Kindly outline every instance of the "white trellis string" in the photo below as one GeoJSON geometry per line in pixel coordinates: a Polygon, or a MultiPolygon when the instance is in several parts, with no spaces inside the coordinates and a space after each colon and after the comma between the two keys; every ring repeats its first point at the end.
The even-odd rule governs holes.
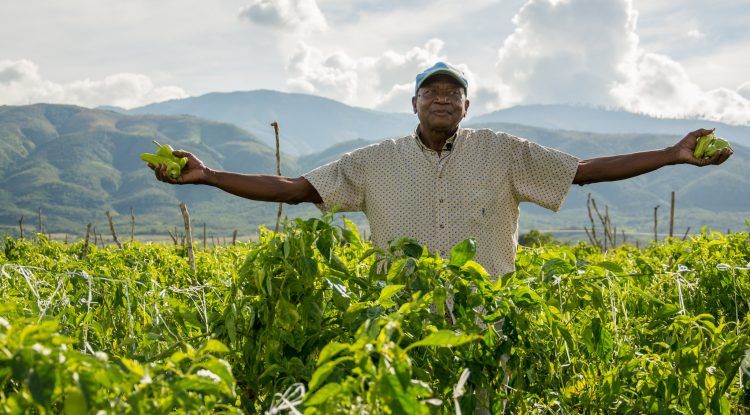
{"type": "MultiPolygon", "coordinates": [[[[725,271],[731,269],[732,271],[733,295],[735,306],[735,317],[736,321],[739,321],[739,313],[737,299],[736,273],[737,270],[750,270],[750,261],[746,267],[734,267],[724,263],[717,264],[716,268],[721,271],[725,271]]],[[[736,331],[739,335],[739,326],[736,326],[736,331]]],[[[742,374],[739,379],[742,381],[742,374]]]]}
{"type": "Polygon", "coordinates": [[[465,392],[465,384],[470,374],[470,370],[465,367],[461,374],[457,383],[454,388],[453,394],[453,398],[456,411],[456,415],[460,415],[462,414],[459,403],[459,398],[462,397],[465,392]]]}
{"type": "Polygon", "coordinates": [[[297,408],[302,403],[306,391],[303,383],[296,383],[287,388],[283,394],[279,393],[274,394],[274,399],[271,406],[268,411],[265,412],[265,415],[274,415],[286,410],[291,414],[296,415],[303,415],[297,408]],[[278,397],[278,403],[276,400],[278,397]]]}

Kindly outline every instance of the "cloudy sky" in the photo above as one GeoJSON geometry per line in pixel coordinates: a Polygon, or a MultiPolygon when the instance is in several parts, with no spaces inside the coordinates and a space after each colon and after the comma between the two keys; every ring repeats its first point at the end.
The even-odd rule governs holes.
{"type": "Polygon", "coordinates": [[[351,105],[389,111],[409,112],[415,74],[439,59],[461,66],[470,80],[471,116],[519,104],[566,103],[596,105],[667,117],[697,116],[737,124],[750,124],[750,5],[746,0],[402,0],[60,0],[2,0],[0,7],[0,104],[17,105],[39,102],[69,103],[86,106],[115,105],[130,108],[153,102],[220,91],[267,89],[309,93],[329,97],[351,105]]]}

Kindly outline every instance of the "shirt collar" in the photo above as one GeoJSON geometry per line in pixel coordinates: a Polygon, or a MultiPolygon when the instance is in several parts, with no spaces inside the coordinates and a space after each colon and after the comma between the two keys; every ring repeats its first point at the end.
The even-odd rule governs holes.
{"type": "MultiPolygon", "coordinates": [[[[454,147],[455,142],[459,134],[462,130],[460,126],[459,126],[454,134],[446,140],[441,151],[451,152],[454,147]]],[[[423,151],[427,150],[434,151],[426,146],[419,137],[418,130],[419,126],[414,128],[413,136],[418,144],[418,145],[423,151]]]]}

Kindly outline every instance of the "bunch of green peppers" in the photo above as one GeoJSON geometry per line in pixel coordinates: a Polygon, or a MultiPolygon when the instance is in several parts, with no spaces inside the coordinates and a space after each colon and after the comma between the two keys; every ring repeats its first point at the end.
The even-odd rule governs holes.
{"type": "Polygon", "coordinates": [[[166,166],[168,175],[172,178],[175,179],[179,177],[188,160],[187,157],[177,157],[173,155],[173,148],[168,144],[162,145],[155,140],[153,140],[154,143],[158,148],[155,154],[143,153],[140,156],[141,159],[155,166],[162,164],[166,166]]]}
{"type": "Polygon", "coordinates": [[[718,151],[720,151],[725,148],[731,148],[730,143],[726,140],[717,136],[713,133],[699,137],[694,150],[694,157],[699,158],[704,158],[713,156],[718,151]]]}

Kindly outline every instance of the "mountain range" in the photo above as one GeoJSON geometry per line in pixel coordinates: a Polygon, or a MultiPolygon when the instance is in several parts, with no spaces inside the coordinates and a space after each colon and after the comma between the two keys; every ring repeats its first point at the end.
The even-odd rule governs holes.
{"type": "MultiPolygon", "coordinates": [[[[247,201],[204,186],[171,186],[156,181],[137,154],[155,151],[152,139],[194,152],[210,167],[240,172],[276,174],[275,150],[269,145],[274,136],[270,123],[277,120],[281,125],[282,150],[292,145],[299,151],[282,155],[282,174],[293,176],[340,157],[343,153],[387,137],[407,135],[417,123],[412,114],[394,114],[356,108],[318,97],[269,91],[216,94],[156,104],[130,111],[44,104],[0,107],[0,230],[17,233],[21,216],[29,228],[35,228],[38,211],[42,209],[46,231],[80,234],[87,223],[94,223],[102,234],[107,227],[105,212],[110,211],[121,231],[129,229],[131,208],[135,215],[136,234],[161,234],[182,226],[177,203],[188,202],[195,225],[206,223],[211,233],[228,235],[236,228],[243,235],[255,234],[258,224],[274,224],[277,204],[247,201]],[[211,113],[222,119],[210,119],[211,113]]],[[[590,192],[602,209],[606,205],[615,224],[632,234],[653,232],[653,208],[659,204],[660,232],[665,232],[671,191],[677,194],[676,234],[703,226],[721,230],[746,228],[744,221],[750,218],[750,150],[744,144],[748,127],[718,125],[696,120],[657,120],[625,113],[577,107],[547,106],[510,109],[469,119],[463,125],[474,128],[489,128],[518,135],[582,158],[667,147],[696,125],[714,126],[735,144],[735,156],[720,167],[673,166],[627,181],[573,187],[561,212],[555,214],[524,203],[520,231],[532,229],[580,231],[590,224],[585,202],[590,192]],[[660,133],[627,131],[651,128],[660,133]],[[548,123],[546,128],[519,123],[548,123]],[[617,126],[616,119],[629,119],[624,125],[617,126]],[[607,127],[608,131],[584,132],[607,127]]],[[[288,217],[320,215],[313,206],[283,206],[288,217]]],[[[361,214],[349,215],[366,229],[366,222],[361,214]]]]}
{"type": "Polygon", "coordinates": [[[339,143],[355,139],[376,140],[389,137],[402,135],[413,130],[418,122],[413,114],[387,113],[349,106],[336,101],[311,95],[262,90],[245,92],[211,93],[197,97],[162,102],[126,111],[129,114],[153,114],[172,115],[187,114],[206,119],[233,124],[254,134],[257,138],[271,147],[275,147],[275,134],[269,123],[275,121],[280,125],[281,145],[282,151],[291,155],[304,155],[318,152],[339,143]]]}
{"type": "MultiPolygon", "coordinates": [[[[419,121],[414,114],[380,112],[346,105],[336,101],[311,95],[264,90],[206,94],[200,96],[157,103],[129,110],[117,110],[129,114],[193,115],[205,119],[233,124],[250,132],[271,147],[275,147],[275,136],[269,122],[276,121],[281,125],[282,152],[296,156],[316,153],[336,144],[356,139],[377,140],[406,135],[413,131],[419,121]]],[[[627,133],[671,134],[683,135],[699,128],[716,128],[719,135],[726,137],[732,142],[750,147],[750,126],[740,126],[699,119],[679,119],[657,118],[618,110],[568,105],[524,105],[473,116],[471,107],[464,124],[468,126],[492,123],[511,123],[555,130],[568,130],[610,134],[627,133]]]]}

